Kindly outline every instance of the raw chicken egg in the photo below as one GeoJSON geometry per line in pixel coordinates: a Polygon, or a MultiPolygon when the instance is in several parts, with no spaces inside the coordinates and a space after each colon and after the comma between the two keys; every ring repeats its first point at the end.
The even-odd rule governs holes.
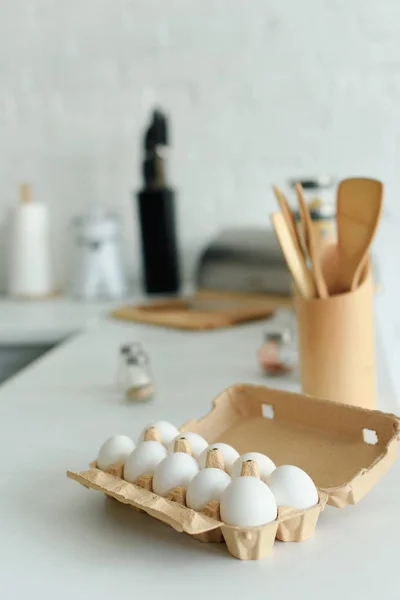
{"type": "Polygon", "coordinates": [[[222,493],[231,481],[230,475],[218,468],[208,468],[199,472],[193,477],[187,489],[186,502],[188,507],[200,512],[209,501],[219,501],[222,493]]]}
{"type": "Polygon", "coordinates": [[[276,465],[274,463],[270,458],[263,454],[256,452],[249,452],[240,456],[234,463],[232,467],[232,477],[238,477],[241,475],[242,463],[246,461],[251,460],[255,461],[257,465],[259,470],[260,478],[265,482],[267,482],[267,479],[272,472],[276,469],[276,465]]]}
{"type": "Polygon", "coordinates": [[[268,479],[268,485],[275,497],[278,506],[288,506],[300,509],[305,509],[317,504],[319,500],[317,488],[308,474],[297,466],[289,465],[283,465],[274,470],[268,479]]]}
{"type": "Polygon", "coordinates": [[[164,497],[175,487],[182,487],[187,488],[193,477],[198,473],[199,469],[198,463],[191,455],[181,452],[177,452],[171,454],[164,458],[155,470],[153,478],[153,492],[164,497]]]}
{"type": "Polygon", "coordinates": [[[218,449],[223,457],[225,470],[226,470],[228,474],[231,474],[232,467],[234,462],[239,458],[239,453],[231,446],[225,443],[217,442],[218,443],[211,444],[203,451],[199,458],[200,469],[204,469],[206,466],[207,454],[209,450],[214,449],[218,449]]]}
{"type": "Polygon", "coordinates": [[[144,441],[138,445],[128,457],[126,460],[124,467],[124,478],[126,481],[134,483],[140,476],[145,474],[152,475],[159,464],[167,455],[167,451],[164,445],[155,441],[144,441]]]}
{"type": "Polygon", "coordinates": [[[106,470],[113,464],[124,462],[134,449],[136,444],[127,436],[123,435],[114,435],[105,442],[100,448],[97,459],[97,465],[99,469],[106,470]]]}
{"type": "Polygon", "coordinates": [[[222,521],[228,525],[242,527],[246,527],[259,526],[275,520],[277,516],[277,505],[274,496],[269,488],[263,481],[251,476],[236,477],[222,494],[220,501],[220,511],[222,521]]]}
{"type": "Polygon", "coordinates": [[[168,445],[168,452],[170,453],[174,452],[174,446],[177,439],[187,439],[189,443],[191,451],[194,457],[198,459],[203,450],[207,447],[208,443],[203,437],[196,433],[190,432],[182,432],[177,435],[168,445]]]}
{"type": "Polygon", "coordinates": [[[152,427],[156,428],[161,438],[161,444],[168,445],[173,438],[180,432],[175,426],[170,423],[166,421],[160,421],[156,421],[150,424],[144,429],[140,435],[138,442],[144,441],[144,437],[145,433],[148,428],[152,427]]]}

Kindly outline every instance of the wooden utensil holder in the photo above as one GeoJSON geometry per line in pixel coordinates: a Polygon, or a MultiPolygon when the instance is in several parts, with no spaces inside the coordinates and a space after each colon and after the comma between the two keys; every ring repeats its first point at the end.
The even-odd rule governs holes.
{"type": "Polygon", "coordinates": [[[295,291],[295,304],[298,328],[302,392],[307,394],[334,401],[365,408],[373,409],[376,405],[375,342],[374,335],[373,300],[373,283],[370,269],[367,269],[364,279],[355,291],[333,296],[323,300],[319,298],[307,299],[295,291]]]}

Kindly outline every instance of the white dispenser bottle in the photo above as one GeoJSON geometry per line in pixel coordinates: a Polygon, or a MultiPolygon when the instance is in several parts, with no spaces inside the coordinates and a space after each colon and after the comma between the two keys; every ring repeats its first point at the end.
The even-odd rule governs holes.
{"type": "Polygon", "coordinates": [[[22,183],[20,190],[20,203],[15,209],[11,217],[9,257],[8,266],[8,290],[10,295],[29,298],[39,298],[49,296],[54,292],[50,240],[50,227],[48,207],[42,202],[32,200],[30,186],[22,183]]]}

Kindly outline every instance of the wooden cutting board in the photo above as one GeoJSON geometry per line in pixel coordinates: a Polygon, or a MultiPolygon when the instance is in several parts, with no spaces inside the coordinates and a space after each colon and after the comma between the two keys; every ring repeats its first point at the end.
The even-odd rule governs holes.
{"type": "Polygon", "coordinates": [[[241,294],[232,292],[220,292],[209,290],[199,290],[196,294],[190,297],[171,299],[162,299],[143,304],[122,306],[112,312],[112,316],[118,319],[145,323],[178,329],[191,330],[203,330],[229,327],[239,323],[267,318],[279,307],[291,306],[292,298],[285,296],[273,296],[265,294],[241,294]]]}

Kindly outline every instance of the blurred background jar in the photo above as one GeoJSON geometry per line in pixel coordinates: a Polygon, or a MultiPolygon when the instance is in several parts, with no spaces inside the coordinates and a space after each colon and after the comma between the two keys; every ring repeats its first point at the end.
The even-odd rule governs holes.
{"type": "Polygon", "coordinates": [[[117,215],[108,212],[99,205],[92,205],[87,211],[73,220],[75,248],[75,264],[73,278],[74,292],[77,297],[87,301],[100,300],[112,300],[119,299],[125,296],[127,289],[127,285],[121,256],[120,221],[117,215]]]}
{"type": "Polygon", "coordinates": [[[135,342],[122,345],[119,350],[117,383],[118,389],[122,391],[125,397],[130,400],[141,401],[150,400],[153,396],[155,388],[153,375],[148,354],[145,352],[140,342],[135,342]]]}
{"type": "Polygon", "coordinates": [[[128,385],[129,379],[129,375],[127,366],[129,357],[138,355],[144,352],[142,345],[138,342],[134,342],[130,343],[124,344],[119,348],[118,360],[117,383],[117,388],[125,393],[128,385]]]}
{"type": "Polygon", "coordinates": [[[147,401],[152,399],[155,390],[149,357],[143,350],[129,355],[126,360],[127,372],[126,395],[126,399],[137,401],[147,401]]]}
{"type": "Polygon", "coordinates": [[[264,332],[264,340],[257,353],[258,362],[261,368],[263,374],[270,376],[282,376],[288,374],[296,368],[299,361],[295,315],[292,309],[278,309],[266,328],[264,332]]]}
{"type": "Polygon", "coordinates": [[[274,376],[285,375],[294,370],[298,362],[298,353],[295,347],[291,336],[288,330],[278,330],[274,332],[266,332],[264,342],[258,352],[258,360],[263,373],[270,376],[274,376]]]}

